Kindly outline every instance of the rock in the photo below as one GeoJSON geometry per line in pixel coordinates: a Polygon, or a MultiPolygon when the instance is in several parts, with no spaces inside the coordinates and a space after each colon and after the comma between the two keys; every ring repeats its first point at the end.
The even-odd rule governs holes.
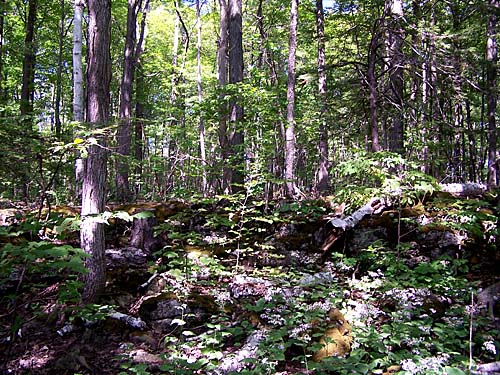
{"type": "Polygon", "coordinates": [[[497,307],[497,303],[500,298],[500,281],[485,288],[478,293],[477,298],[478,305],[480,309],[487,310],[490,316],[494,321],[495,317],[495,308],[497,307]]]}
{"type": "Polygon", "coordinates": [[[310,275],[306,275],[299,280],[299,285],[304,287],[308,287],[318,285],[326,285],[330,284],[335,280],[334,275],[330,272],[321,272],[314,274],[310,275]]]}
{"type": "Polygon", "coordinates": [[[145,266],[147,261],[147,254],[143,250],[133,247],[124,247],[126,248],[110,249],[105,250],[106,261],[108,269],[121,268],[121,267],[130,268],[137,268],[145,266]]]}
{"type": "Polygon", "coordinates": [[[229,285],[229,290],[233,298],[238,299],[244,297],[261,297],[265,296],[268,288],[275,285],[273,282],[260,278],[251,277],[243,275],[235,275],[229,285]]]}
{"type": "Polygon", "coordinates": [[[329,325],[323,334],[319,342],[323,347],[315,353],[312,358],[316,363],[328,357],[346,357],[350,352],[353,339],[351,334],[352,328],[343,315],[338,309],[331,309],[329,312],[329,325]]]}
{"type": "Polygon", "coordinates": [[[258,348],[260,344],[267,336],[267,331],[263,330],[256,330],[249,335],[245,341],[244,345],[238,350],[222,359],[220,365],[216,369],[211,372],[211,375],[224,375],[236,372],[241,372],[250,363],[245,360],[247,360],[255,357],[258,348]]]}

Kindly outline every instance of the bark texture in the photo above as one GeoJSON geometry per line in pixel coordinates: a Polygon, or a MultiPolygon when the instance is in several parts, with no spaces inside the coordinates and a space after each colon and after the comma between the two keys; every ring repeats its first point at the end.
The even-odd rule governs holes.
{"type": "Polygon", "coordinates": [[[320,192],[324,192],[328,190],[329,180],[329,162],[328,157],[329,153],[328,144],[327,109],[327,82],[326,67],[325,44],[324,17],[323,0],[316,0],[316,17],[318,44],[318,92],[320,103],[319,133],[320,138],[319,143],[319,163],[317,183],[317,188],[320,192]]]}
{"type": "MultiPolygon", "coordinates": [[[[240,99],[236,96],[231,100],[230,107],[230,116],[231,128],[228,135],[228,141],[230,149],[230,159],[232,167],[231,174],[230,191],[233,193],[239,191],[243,188],[244,177],[243,168],[243,144],[244,138],[241,126],[241,121],[243,118],[243,107],[240,99]]],[[[229,0],[229,84],[236,84],[243,81],[243,54],[242,31],[242,0],[229,0]]]]}
{"type": "MultiPolygon", "coordinates": [[[[94,302],[105,288],[106,273],[104,253],[105,247],[104,224],[99,222],[98,215],[104,211],[105,195],[107,151],[105,139],[100,137],[88,147],[88,155],[85,161],[82,200],[81,248],[91,256],[85,260],[88,272],[84,277],[84,285],[83,298],[84,302],[94,302]]],[[[87,90],[88,94],[87,107],[88,121],[93,128],[104,127],[109,120],[111,68],[110,47],[111,31],[110,27],[111,13],[111,4],[109,0],[89,0],[88,51],[87,90]]]]}
{"type": "Polygon", "coordinates": [[[488,136],[488,186],[491,188],[496,187],[498,183],[497,142],[496,114],[497,100],[497,90],[498,58],[498,48],[496,38],[498,18],[498,13],[500,9],[500,0],[488,0],[489,16],[487,27],[487,36],[488,34],[486,55],[487,63],[487,98],[488,136]]]}
{"type": "Polygon", "coordinates": [[[84,99],[83,80],[82,55],[82,24],[84,4],[83,0],[75,0],[74,3],[73,36],[73,116],[75,121],[83,122],[84,118],[84,99]]]}
{"type": "Polygon", "coordinates": [[[24,53],[22,75],[22,84],[21,93],[20,110],[21,116],[27,116],[32,115],[33,109],[34,79],[35,56],[34,37],[37,8],[37,0],[29,0],[28,5],[28,16],[26,24],[26,31],[24,45],[24,53]]]}
{"type": "Polygon", "coordinates": [[[388,57],[387,67],[389,72],[388,86],[389,114],[390,112],[389,125],[389,150],[395,152],[403,154],[404,150],[404,134],[403,111],[403,93],[404,89],[403,72],[404,55],[403,52],[404,31],[401,24],[403,16],[403,9],[402,0],[386,0],[386,12],[388,15],[388,24],[386,38],[386,46],[388,57]]]}
{"type": "Polygon", "coordinates": [[[285,183],[287,196],[294,197],[296,185],[295,184],[295,173],[294,169],[295,165],[295,154],[296,150],[295,137],[295,86],[296,74],[295,70],[296,60],[297,34],[298,10],[298,0],[291,0],[290,23],[289,44],[288,63],[287,101],[287,125],[285,133],[285,183]]]}
{"type": "Polygon", "coordinates": [[[126,157],[130,155],[131,141],[131,125],[133,85],[135,69],[136,26],[138,10],[141,0],[128,0],[127,23],[127,27],[124,51],[124,57],[123,74],[120,89],[119,121],[117,135],[117,152],[120,155],[117,162],[116,187],[116,197],[119,202],[126,202],[131,200],[132,196],[129,183],[129,163],[126,157]]]}

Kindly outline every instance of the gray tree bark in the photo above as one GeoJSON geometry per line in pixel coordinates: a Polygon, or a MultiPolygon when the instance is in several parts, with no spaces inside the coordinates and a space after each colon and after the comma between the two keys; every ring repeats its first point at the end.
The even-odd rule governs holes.
{"type": "Polygon", "coordinates": [[[128,0],[127,25],[124,52],[123,74],[120,89],[119,118],[117,136],[117,154],[118,152],[116,179],[116,197],[118,202],[127,202],[131,200],[132,196],[129,181],[129,162],[126,158],[130,155],[131,141],[131,129],[132,97],[136,58],[135,54],[136,42],[136,31],[137,15],[141,0],[128,0]]]}
{"type": "Polygon", "coordinates": [[[389,20],[388,28],[386,38],[386,42],[389,77],[388,81],[389,89],[388,100],[391,107],[389,121],[389,150],[403,154],[404,150],[404,134],[403,111],[403,92],[404,88],[403,75],[403,70],[404,56],[402,48],[404,39],[404,32],[401,23],[403,16],[403,7],[402,0],[387,0],[385,5],[389,20]]]}
{"type": "MultiPolygon", "coordinates": [[[[81,229],[81,248],[91,256],[84,261],[88,272],[84,277],[83,301],[87,303],[95,302],[105,288],[106,274],[104,253],[105,247],[104,224],[100,222],[98,216],[103,213],[105,201],[106,169],[107,156],[106,143],[103,136],[96,136],[96,142],[90,144],[88,148],[88,155],[85,160],[84,169],[81,216],[82,220],[81,229]]],[[[110,43],[111,35],[111,0],[88,0],[89,13],[88,30],[87,109],[88,122],[92,128],[100,128],[106,125],[110,117],[110,93],[111,71],[110,43]]]]}
{"type": "MultiPolygon", "coordinates": [[[[202,41],[202,32],[201,9],[200,0],[196,0],[196,9],[197,31],[197,81],[198,101],[201,105],[203,99],[202,76],[201,54],[202,48],[201,49],[202,41]]],[[[203,115],[200,111],[199,124],[199,141],[200,157],[202,165],[202,191],[204,195],[207,193],[207,176],[206,159],[205,136],[205,128],[204,124],[203,115]]]]}
{"type": "Polygon", "coordinates": [[[487,26],[487,33],[488,37],[487,42],[486,58],[487,62],[487,104],[488,126],[488,188],[495,188],[498,184],[497,139],[496,117],[497,99],[497,90],[498,58],[498,47],[496,39],[498,17],[498,13],[500,9],[500,4],[499,0],[488,0],[488,12],[489,16],[487,26]]]}
{"type": "MultiPolygon", "coordinates": [[[[230,189],[232,193],[242,190],[244,181],[243,148],[244,138],[243,131],[241,127],[241,121],[243,118],[243,107],[241,101],[238,97],[233,97],[230,103],[230,118],[231,128],[228,134],[228,141],[230,149],[230,162],[232,166],[231,170],[230,189]]],[[[229,0],[228,6],[229,14],[229,84],[236,84],[243,81],[243,54],[242,31],[242,0],[229,0]]]]}
{"type": "Polygon", "coordinates": [[[296,74],[295,70],[296,60],[297,34],[298,10],[298,0],[291,0],[290,23],[289,41],[288,64],[287,100],[287,125],[285,133],[285,184],[287,196],[291,198],[295,196],[296,185],[295,180],[295,152],[296,148],[295,137],[295,86],[296,74]]]}
{"type": "Polygon", "coordinates": [[[323,0],[316,0],[316,16],[318,47],[318,57],[317,61],[318,67],[318,92],[320,103],[319,148],[319,155],[320,153],[317,183],[317,188],[320,192],[324,192],[328,190],[329,182],[329,157],[327,117],[327,81],[326,68],[325,45],[324,17],[323,0]]]}

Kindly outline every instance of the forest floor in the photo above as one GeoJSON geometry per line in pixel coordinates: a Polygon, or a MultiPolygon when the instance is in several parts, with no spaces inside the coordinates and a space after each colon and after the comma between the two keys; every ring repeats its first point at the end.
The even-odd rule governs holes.
{"type": "Polygon", "coordinates": [[[82,269],[82,256],[78,248],[78,208],[64,207],[55,208],[44,223],[12,206],[1,210],[0,255],[0,372],[7,374],[313,374],[463,374],[479,365],[500,360],[500,330],[492,314],[499,313],[495,301],[500,297],[498,233],[498,211],[493,200],[485,196],[457,197],[444,193],[404,207],[387,206],[379,212],[364,216],[353,228],[342,230],[332,225],[350,217],[343,206],[332,204],[328,199],[268,204],[249,200],[208,199],[195,202],[142,203],[111,207],[107,228],[107,287],[98,304],[83,306],[79,303],[79,273],[82,269]],[[335,232],[335,242],[325,250],[324,243],[335,232]]]}

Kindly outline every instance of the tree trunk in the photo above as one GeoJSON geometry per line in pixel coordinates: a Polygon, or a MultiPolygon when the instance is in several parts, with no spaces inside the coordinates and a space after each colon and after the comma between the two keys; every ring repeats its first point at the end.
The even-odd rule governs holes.
{"type": "Polygon", "coordinates": [[[378,118],[378,81],[376,75],[377,54],[381,35],[380,34],[380,20],[376,20],[373,26],[371,38],[368,53],[367,78],[369,89],[369,96],[370,118],[369,132],[371,143],[371,152],[377,152],[381,150],[379,141],[378,118]]]}
{"type": "MultiPolygon", "coordinates": [[[[84,0],[74,0],[73,36],[73,49],[72,53],[73,69],[73,120],[81,124],[84,120],[84,98],[83,79],[82,56],[82,42],[83,38],[82,25],[84,4],[84,0]]],[[[75,161],[75,191],[76,199],[79,199],[82,187],[84,163],[82,158],[78,155],[75,161]]]]}
{"type": "MultiPolygon", "coordinates": [[[[196,0],[196,9],[197,31],[197,81],[198,101],[201,106],[203,98],[202,81],[202,71],[201,56],[202,34],[202,26],[200,10],[200,0],[196,0]]],[[[204,195],[207,193],[207,173],[206,160],[205,137],[205,128],[204,123],[203,114],[200,110],[199,123],[199,146],[201,163],[202,183],[202,191],[204,195]]]]}
{"type": "Polygon", "coordinates": [[[62,94],[62,84],[63,54],[64,40],[66,35],[65,28],[65,20],[66,16],[65,5],[65,0],[60,0],[61,13],[58,40],[58,55],[57,62],[56,85],[55,112],[55,128],[56,138],[60,140],[61,138],[62,127],[61,120],[60,109],[62,94]]]}
{"type": "Polygon", "coordinates": [[[143,167],[142,167],[144,156],[144,119],[145,115],[144,104],[144,75],[142,71],[142,67],[140,58],[144,50],[146,26],[146,19],[149,8],[149,0],[146,1],[142,9],[142,21],[141,19],[139,38],[136,47],[135,56],[136,88],[135,114],[134,125],[134,136],[135,140],[134,147],[134,155],[136,163],[134,172],[135,174],[135,197],[137,198],[141,191],[143,178],[143,167]]]}
{"type": "Polygon", "coordinates": [[[487,104],[488,126],[488,188],[495,188],[498,184],[497,142],[496,116],[497,98],[497,73],[498,67],[497,63],[498,59],[498,48],[496,38],[498,17],[497,15],[500,8],[500,4],[499,0],[488,0],[489,16],[487,27],[487,33],[488,37],[487,42],[486,58],[487,68],[487,104]]]}
{"type": "Polygon", "coordinates": [[[219,126],[218,133],[219,143],[221,150],[221,156],[223,164],[223,174],[221,184],[222,191],[228,193],[230,189],[231,175],[231,170],[225,162],[229,157],[229,149],[227,133],[227,106],[224,99],[225,97],[225,88],[227,84],[228,72],[228,52],[229,20],[227,0],[219,0],[220,7],[219,36],[217,55],[217,62],[218,84],[220,92],[219,97],[219,126]]]}
{"type": "MultiPolygon", "coordinates": [[[[81,248],[91,256],[85,260],[88,272],[84,277],[83,301],[89,303],[94,302],[105,288],[106,274],[104,252],[105,247],[104,224],[99,222],[98,215],[104,211],[107,155],[105,138],[99,135],[98,143],[88,146],[88,155],[85,161],[82,200],[81,248]]],[[[89,11],[88,32],[87,106],[88,122],[92,128],[99,128],[105,126],[109,120],[110,99],[111,63],[110,53],[111,25],[111,0],[88,0],[89,11]]]]}
{"type": "Polygon", "coordinates": [[[137,13],[141,0],[128,0],[127,23],[127,27],[124,51],[123,73],[120,90],[119,118],[117,136],[117,151],[118,153],[116,179],[116,197],[118,202],[127,202],[131,200],[132,196],[129,183],[129,160],[126,158],[130,155],[131,139],[131,127],[132,95],[135,67],[136,31],[137,13]]]}
{"type": "Polygon", "coordinates": [[[404,56],[402,48],[404,39],[404,32],[401,25],[401,21],[403,17],[403,9],[402,0],[386,0],[386,11],[389,16],[389,22],[386,43],[388,56],[389,86],[389,103],[392,109],[390,112],[389,137],[389,150],[403,155],[404,149],[403,98],[404,83],[403,80],[403,72],[404,56]]]}
{"type": "MultiPolygon", "coordinates": [[[[243,145],[244,139],[241,122],[243,118],[243,109],[241,99],[234,96],[230,103],[230,117],[231,127],[228,140],[230,149],[230,157],[229,161],[232,165],[230,191],[233,193],[242,190],[244,181],[243,164],[243,153],[244,155],[243,145]]],[[[243,81],[243,54],[242,31],[242,0],[229,0],[228,6],[229,14],[229,84],[236,84],[243,81]]]]}
{"type": "Polygon", "coordinates": [[[84,0],[75,0],[74,5],[73,36],[73,119],[78,122],[83,122],[84,118],[83,106],[84,106],[83,76],[82,59],[82,24],[84,4],[84,0]]]}
{"type": "Polygon", "coordinates": [[[316,17],[318,45],[318,92],[320,103],[320,110],[319,119],[320,123],[319,130],[319,156],[319,163],[317,183],[317,189],[321,192],[325,192],[328,190],[329,180],[329,162],[328,158],[329,154],[328,145],[327,110],[327,81],[326,68],[325,45],[324,17],[323,0],[316,0],[316,17]]]}
{"type": "Polygon", "coordinates": [[[287,127],[285,133],[285,184],[287,196],[291,198],[295,196],[295,192],[296,188],[294,167],[295,163],[295,151],[296,147],[295,140],[295,72],[296,57],[297,37],[298,2],[298,0],[291,0],[290,23],[289,44],[288,61],[288,71],[287,94],[287,127]]]}
{"type": "Polygon", "coordinates": [[[22,75],[22,86],[21,91],[20,112],[23,117],[22,121],[31,124],[31,121],[26,121],[26,116],[33,116],[34,73],[35,61],[34,32],[37,9],[37,0],[29,0],[28,5],[28,16],[26,24],[26,30],[24,46],[24,53],[22,75]]]}
{"type": "Polygon", "coordinates": [[[3,63],[3,58],[4,54],[3,52],[5,41],[4,42],[5,32],[4,34],[5,26],[5,14],[6,0],[0,0],[0,104],[4,104],[3,103],[5,96],[3,85],[4,74],[3,63]]]}

